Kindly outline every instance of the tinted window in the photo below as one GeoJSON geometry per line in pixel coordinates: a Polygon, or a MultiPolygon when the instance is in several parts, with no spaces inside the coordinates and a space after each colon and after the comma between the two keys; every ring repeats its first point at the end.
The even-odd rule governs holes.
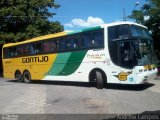
{"type": "Polygon", "coordinates": [[[101,30],[97,30],[88,32],[79,33],[67,36],[64,36],[57,39],[50,39],[37,42],[34,42],[26,44],[22,44],[15,47],[4,48],[4,55],[7,57],[17,57],[29,55],[43,54],[59,52],[65,52],[76,51],[86,49],[103,48],[104,46],[104,32],[101,28],[101,30]]]}
{"type": "Polygon", "coordinates": [[[118,61],[119,63],[118,58],[118,42],[115,40],[119,37],[118,36],[117,26],[113,26],[115,27],[109,27],[108,30],[108,39],[109,39],[108,43],[109,47],[108,45],[109,49],[109,51],[111,59],[112,60],[114,64],[118,65],[119,64],[118,61]]]}
{"type": "Polygon", "coordinates": [[[109,42],[109,51],[111,59],[112,60],[114,64],[119,65],[119,63],[118,59],[119,61],[118,56],[118,42],[116,41],[112,41],[114,42],[109,42]]]}
{"type": "Polygon", "coordinates": [[[34,42],[36,43],[31,43],[30,46],[30,50],[31,54],[38,54],[43,53],[43,47],[42,42],[34,42]]]}
{"type": "MultiPolygon", "coordinates": [[[[72,35],[65,38],[61,38],[58,42],[58,50],[61,51],[69,51],[76,50],[80,49],[80,35],[78,34],[74,35],[72,35]]],[[[83,44],[84,45],[86,42],[83,44]]]]}
{"type": "Polygon", "coordinates": [[[29,44],[25,44],[24,47],[24,55],[29,55],[30,53],[30,45],[29,44]]]}
{"type": "Polygon", "coordinates": [[[145,28],[139,26],[131,25],[130,28],[132,36],[142,36],[151,38],[151,36],[148,30],[145,28]]]}
{"type": "Polygon", "coordinates": [[[92,46],[91,33],[86,33],[82,34],[82,42],[81,40],[82,44],[81,47],[84,48],[90,48],[92,46]]]}
{"type": "Polygon", "coordinates": [[[35,50],[37,54],[40,53],[44,52],[43,51],[43,49],[42,42],[37,42],[36,44],[35,42],[35,47],[36,49],[35,50]]]}
{"type": "Polygon", "coordinates": [[[73,35],[71,36],[70,37],[70,38],[68,42],[69,46],[70,51],[71,50],[75,50],[80,48],[80,36],[78,35],[73,35]]]}
{"type": "Polygon", "coordinates": [[[9,56],[9,48],[4,48],[3,52],[4,58],[8,58],[9,56]]]}
{"type": "MultiPolygon", "coordinates": [[[[119,40],[124,40],[128,39],[128,38],[130,35],[129,26],[127,25],[119,25],[117,26],[113,26],[108,28],[108,36],[109,42],[108,40],[109,46],[109,50],[110,56],[114,64],[119,65],[119,60],[122,52],[123,52],[122,50],[120,54],[119,47],[119,40]]],[[[120,46],[121,47],[124,45],[120,46]]]]}
{"type": "Polygon", "coordinates": [[[30,51],[30,54],[35,54],[36,52],[36,47],[34,43],[32,43],[32,45],[31,43],[29,47],[30,51]]]}
{"type": "Polygon", "coordinates": [[[16,47],[12,47],[10,50],[10,54],[12,58],[13,57],[17,56],[17,51],[16,47]]]}
{"type": "Polygon", "coordinates": [[[67,50],[68,47],[67,38],[61,38],[58,42],[58,49],[59,51],[63,51],[67,50]]]}
{"type": "Polygon", "coordinates": [[[115,27],[110,27],[108,28],[108,32],[109,40],[112,41],[118,38],[118,35],[117,26],[113,26],[115,27]]]}
{"type": "Polygon", "coordinates": [[[16,57],[17,55],[17,51],[16,47],[11,47],[9,48],[8,49],[8,57],[16,57]]]}
{"type": "Polygon", "coordinates": [[[123,67],[130,68],[132,67],[132,59],[131,48],[130,41],[126,41],[124,42],[120,42],[120,50],[121,58],[120,56],[121,60],[121,64],[123,67]]]}
{"type": "Polygon", "coordinates": [[[128,25],[120,25],[122,26],[118,26],[118,35],[119,39],[122,39],[130,36],[129,27],[128,25]]]}
{"type": "Polygon", "coordinates": [[[129,26],[127,25],[119,25],[117,26],[109,27],[108,30],[109,39],[113,41],[116,40],[123,39],[127,39],[130,35],[129,26]]]}
{"type": "Polygon", "coordinates": [[[96,31],[98,32],[93,32],[92,35],[92,46],[96,47],[100,47],[104,46],[104,36],[102,31],[96,31]]]}
{"type": "Polygon", "coordinates": [[[44,41],[43,43],[44,49],[44,53],[52,53],[56,52],[57,48],[57,45],[56,40],[52,41],[54,40],[50,40],[48,41],[44,41]]]}
{"type": "Polygon", "coordinates": [[[18,56],[23,56],[24,54],[24,49],[25,49],[24,45],[20,45],[22,46],[17,46],[17,52],[18,56]]]}

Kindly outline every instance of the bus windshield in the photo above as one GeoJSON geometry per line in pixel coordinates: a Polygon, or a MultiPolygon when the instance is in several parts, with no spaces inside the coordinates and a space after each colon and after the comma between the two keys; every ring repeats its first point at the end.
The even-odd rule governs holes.
{"type": "Polygon", "coordinates": [[[147,29],[145,28],[133,25],[131,25],[130,28],[132,39],[135,40],[131,42],[131,48],[132,46],[135,54],[135,55],[137,62],[136,60],[137,65],[140,65],[138,66],[142,65],[155,64],[156,60],[155,58],[155,54],[153,48],[153,41],[151,35],[147,29]],[[137,37],[139,39],[137,39],[133,37],[137,37]]]}
{"type": "Polygon", "coordinates": [[[137,40],[131,41],[132,53],[133,57],[133,61],[134,65],[142,66],[143,65],[155,64],[156,62],[155,55],[153,49],[152,41],[150,40],[144,39],[141,39],[137,40]]]}
{"type": "Polygon", "coordinates": [[[134,37],[138,36],[138,37],[142,36],[140,37],[145,37],[152,38],[151,35],[147,29],[139,26],[131,25],[130,27],[131,35],[134,37]]]}
{"type": "Polygon", "coordinates": [[[108,31],[109,35],[109,50],[112,61],[117,65],[126,68],[132,68],[135,66],[141,66],[146,65],[155,64],[156,62],[155,54],[153,48],[153,41],[150,34],[148,30],[144,27],[133,25],[129,25],[123,24],[125,25],[120,25],[109,27],[108,31]],[[116,53],[118,54],[115,54],[116,53]]]}

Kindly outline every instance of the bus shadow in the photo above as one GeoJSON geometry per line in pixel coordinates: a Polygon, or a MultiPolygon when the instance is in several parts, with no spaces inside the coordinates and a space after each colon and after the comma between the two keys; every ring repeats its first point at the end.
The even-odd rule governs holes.
{"type": "MultiPolygon", "coordinates": [[[[91,87],[95,88],[96,87],[95,83],[83,82],[79,82],[63,81],[45,81],[35,80],[30,83],[32,84],[39,84],[50,85],[54,85],[69,86],[82,87],[86,87],[90,88],[91,87]]],[[[150,83],[146,83],[144,84],[136,85],[132,85],[116,84],[107,84],[104,88],[104,89],[123,90],[138,91],[142,91],[151,87],[155,85],[156,84],[150,83]]],[[[10,80],[6,82],[14,82],[14,83],[18,81],[15,80],[10,80]]]]}
{"type": "MultiPolygon", "coordinates": [[[[94,83],[84,82],[79,82],[65,81],[50,81],[44,80],[46,81],[39,80],[35,80],[33,81],[29,84],[37,84],[52,85],[57,85],[66,86],[70,86],[85,87],[95,87],[95,84],[94,83]]],[[[8,80],[5,82],[19,83],[17,80],[8,80]]],[[[20,84],[22,84],[21,82],[20,84]]]]}
{"type": "MultiPolygon", "coordinates": [[[[156,84],[150,83],[146,82],[148,83],[137,85],[132,85],[116,84],[107,84],[104,88],[104,89],[108,89],[123,90],[138,91],[142,91],[151,87],[155,85],[156,84]]],[[[85,87],[94,87],[92,88],[96,87],[95,83],[82,82],[78,82],[64,81],[33,81],[32,84],[38,84],[53,85],[57,85],[66,86],[70,86],[85,87]]]]}
{"type": "Polygon", "coordinates": [[[150,83],[147,82],[147,83],[136,85],[132,85],[118,84],[109,84],[104,88],[109,89],[123,90],[137,91],[142,91],[147,89],[155,85],[156,84],[150,83]]]}
{"type": "Polygon", "coordinates": [[[32,84],[39,84],[52,85],[56,85],[67,86],[71,86],[84,87],[93,87],[96,85],[86,82],[79,82],[65,81],[40,81],[36,80],[38,81],[32,81],[32,84]]]}
{"type": "MultiPolygon", "coordinates": [[[[107,84],[104,88],[104,89],[108,89],[123,90],[138,91],[142,91],[151,87],[155,85],[156,84],[150,83],[146,82],[148,83],[137,85],[132,85],[116,84],[107,84]]],[[[33,81],[32,84],[42,84],[51,85],[55,85],[70,86],[85,87],[91,87],[95,88],[96,87],[95,83],[82,82],[78,82],[64,81],[33,81]]]]}

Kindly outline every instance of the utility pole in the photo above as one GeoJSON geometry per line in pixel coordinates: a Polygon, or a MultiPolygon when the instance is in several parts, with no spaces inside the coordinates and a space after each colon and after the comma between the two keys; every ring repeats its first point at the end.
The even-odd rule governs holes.
{"type": "MultiPolygon", "coordinates": [[[[127,21],[126,12],[124,7],[123,10],[123,21],[127,21]]],[[[132,11],[133,11],[137,8],[136,7],[141,3],[137,1],[134,6],[134,7],[132,11]]]]}
{"type": "Polygon", "coordinates": [[[124,21],[128,20],[126,18],[125,8],[123,8],[123,21],[124,21]]]}

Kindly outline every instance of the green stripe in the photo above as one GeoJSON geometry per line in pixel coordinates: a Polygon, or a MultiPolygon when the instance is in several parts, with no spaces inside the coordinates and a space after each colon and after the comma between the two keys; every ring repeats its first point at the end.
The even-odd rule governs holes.
{"type": "Polygon", "coordinates": [[[82,62],[87,52],[88,51],[81,51],[77,52],[63,53],[58,54],[56,59],[50,70],[48,75],[53,75],[64,76],[69,75],[75,72],[78,68],[82,62]]]}
{"type": "Polygon", "coordinates": [[[85,32],[90,31],[101,29],[101,26],[97,26],[95,27],[85,28],[85,29],[78,31],[67,32],[67,35],[73,35],[71,34],[81,33],[85,32]]]}
{"type": "Polygon", "coordinates": [[[93,27],[84,29],[81,31],[85,32],[95,30],[101,29],[101,26],[96,26],[98,27],[93,27]]]}
{"type": "Polygon", "coordinates": [[[49,75],[57,75],[58,74],[64,69],[65,65],[67,62],[71,54],[71,52],[67,53],[59,53],[56,58],[55,62],[53,64],[48,74],[49,75]]]}
{"type": "Polygon", "coordinates": [[[72,32],[68,32],[67,35],[73,35],[71,34],[81,33],[83,31],[74,31],[72,32]]]}
{"type": "Polygon", "coordinates": [[[70,57],[67,62],[64,68],[58,75],[69,75],[75,72],[78,68],[82,62],[87,52],[88,51],[81,51],[79,52],[73,52],[70,56],[70,57]]]}

